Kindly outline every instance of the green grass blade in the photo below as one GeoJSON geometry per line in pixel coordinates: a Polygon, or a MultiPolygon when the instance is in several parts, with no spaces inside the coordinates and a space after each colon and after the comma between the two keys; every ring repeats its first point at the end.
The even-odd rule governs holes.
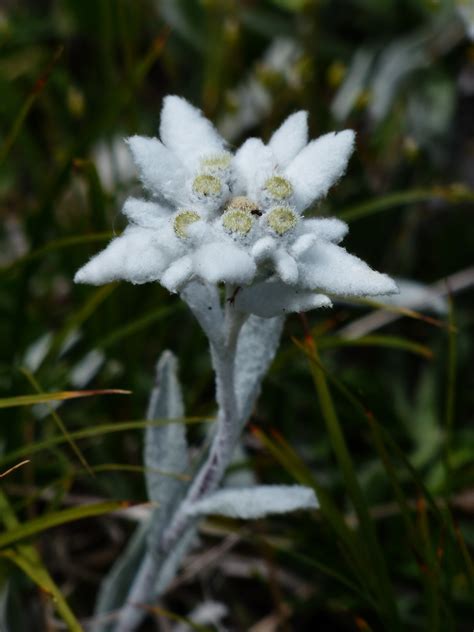
{"type": "Polygon", "coordinates": [[[130,391],[119,389],[98,389],[94,390],[70,391],[64,391],[49,393],[42,393],[35,395],[24,395],[5,398],[0,398],[0,409],[34,405],[38,404],[42,404],[54,401],[61,401],[79,398],[101,395],[118,394],[122,395],[132,393],[130,391]]]}
{"type": "Polygon", "coordinates": [[[444,444],[446,481],[445,488],[446,498],[448,499],[451,492],[452,466],[451,448],[455,409],[456,361],[457,363],[456,333],[454,317],[454,309],[451,297],[448,297],[449,310],[448,315],[448,341],[446,395],[445,408],[445,439],[444,444]]]}
{"type": "MultiPolygon", "coordinates": [[[[173,420],[142,420],[96,425],[77,431],[69,433],[69,437],[73,440],[79,440],[97,437],[112,433],[143,429],[150,425],[162,425],[170,423],[184,423],[188,424],[201,423],[211,423],[215,422],[215,418],[193,417],[173,420]]],[[[24,457],[30,457],[52,447],[65,443],[67,439],[62,435],[36,442],[8,453],[0,458],[0,467],[24,457]]]]}
{"type": "Polygon", "coordinates": [[[61,591],[42,564],[33,547],[20,546],[16,549],[7,549],[0,552],[0,556],[9,560],[18,567],[36,584],[40,587],[42,591],[49,595],[56,609],[66,625],[71,632],[84,632],[82,627],[70,608],[61,591]]]}
{"type": "Polygon", "coordinates": [[[192,479],[189,475],[176,472],[165,471],[161,469],[128,464],[112,463],[107,463],[91,467],[91,470],[96,473],[121,471],[126,472],[144,474],[148,472],[156,473],[162,476],[173,478],[182,481],[187,482],[192,479]]]}
{"type": "Polygon", "coordinates": [[[460,201],[474,201],[474,192],[469,189],[463,187],[462,189],[454,185],[446,187],[421,188],[404,191],[395,192],[383,197],[378,197],[369,201],[343,210],[336,215],[341,219],[348,222],[366,217],[395,208],[416,203],[440,199],[449,203],[457,203],[460,201]]]}
{"type": "MultiPolygon", "coordinates": [[[[314,558],[289,549],[275,543],[269,538],[259,535],[258,539],[263,541],[265,545],[279,554],[286,556],[306,565],[314,568],[323,574],[333,579],[341,584],[360,597],[364,601],[368,601],[373,608],[377,608],[372,596],[361,590],[357,583],[350,581],[346,576],[314,558]]],[[[252,534],[251,540],[254,540],[256,534],[252,534]]]]}
{"type": "Polygon", "coordinates": [[[0,268],[0,274],[12,272],[24,265],[25,265],[42,258],[46,255],[78,245],[94,243],[102,243],[108,241],[117,234],[106,230],[106,232],[94,233],[76,236],[66,237],[52,241],[41,247],[23,256],[0,268]]]}
{"type": "Polygon", "coordinates": [[[324,373],[320,367],[320,362],[316,346],[312,337],[307,337],[305,344],[309,355],[314,361],[310,362],[311,371],[319,399],[322,415],[325,421],[331,443],[342,471],[349,495],[356,511],[364,538],[362,544],[366,546],[368,556],[373,565],[373,573],[366,578],[378,595],[380,611],[380,615],[388,629],[398,629],[399,621],[397,607],[393,590],[381,548],[377,538],[374,525],[369,513],[369,509],[356,475],[354,466],[340,425],[324,373]]]}
{"type": "Polygon", "coordinates": [[[78,330],[83,323],[90,317],[91,317],[100,304],[108,298],[116,288],[117,284],[107,284],[92,292],[84,304],[77,310],[73,314],[56,334],[51,342],[48,352],[42,362],[41,366],[45,364],[59,353],[63,345],[71,333],[78,330]]]}
{"type": "Polygon", "coordinates": [[[98,503],[84,505],[46,514],[28,521],[17,526],[12,530],[7,531],[0,534],[0,549],[20,542],[25,539],[30,538],[56,526],[86,518],[108,514],[128,506],[124,501],[110,501],[106,502],[98,503]]]}
{"type": "MultiPolygon", "coordinates": [[[[58,413],[50,406],[48,406],[50,415],[61,433],[62,433],[66,440],[84,468],[91,476],[95,476],[90,466],[76,443],[72,440],[66,427],[58,413]]],[[[21,371],[36,391],[41,395],[42,389],[39,383],[32,373],[26,368],[20,368],[21,371]]]]}
{"type": "Polygon", "coordinates": [[[116,329],[99,341],[98,340],[97,346],[102,349],[113,345],[127,337],[136,333],[156,322],[185,307],[183,303],[175,303],[171,306],[158,308],[150,311],[141,317],[123,326],[116,329]]]}
{"type": "Polygon", "coordinates": [[[375,346],[397,349],[405,351],[422,356],[428,359],[432,359],[433,355],[432,351],[426,346],[397,336],[381,335],[367,335],[359,338],[347,338],[336,336],[326,336],[318,340],[318,345],[320,350],[342,347],[375,346]]]}
{"type": "MultiPolygon", "coordinates": [[[[447,524],[436,503],[432,495],[426,487],[422,479],[405,454],[393,439],[385,428],[377,422],[377,427],[390,452],[397,456],[397,457],[407,470],[420,491],[429,502],[431,511],[436,514],[441,524],[447,524]]],[[[347,388],[344,384],[333,375],[328,372],[323,365],[315,360],[308,351],[306,346],[297,340],[294,340],[295,345],[307,356],[310,361],[317,364],[326,377],[333,385],[353,406],[359,413],[366,424],[371,418],[375,420],[373,415],[347,388]]]]}
{"type": "Polygon", "coordinates": [[[373,597],[370,586],[365,579],[365,574],[370,564],[359,541],[356,533],[346,524],[344,516],[338,509],[331,497],[318,482],[304,463],[280,435],[276,435],[277,441],[272,440],[261,430],[254,426],[253,433],[283,467],[291,475],[301,484],[312,487],[315,491],[319,502],[321,514],[333,530],[340,543],[342,553],[352,571],[355,578],[363,587],[359,589],[364,595],[366,600],[373,604],[373,597]]]}
{"type": "Polygon", "coordinates": [[[346,299],[348,303],[365,306],[375,309],[382,310],[396,315],[402,317],[407,317],[415,320],[419,320],[438,328],[444,329],[450,327],[446,322],[421,313],[409,308],[381,303],[370,298],[357,298],[351,297],[350,299],[346,299]]]}
{"type": "Polygon", "coordinates": [[[474,598],[474,565],[472,557],[470,552],[467,546],[462,532],[459,526],[455,525],[454,527],[456,539],[461,552],[466,569],[471,593],[474,598]]]}
{"type": "MultiPolygon", "coordinates": [[[[7,549],[0,552],[0,556],[8,559],[19,567],[47,594],[51,596],[54,606],[68,627],[71,632],[82,632],[82,628],[67,603],[61,591],[49,574],[42,562],[38,552],[33,546],[26,544],[19,544],[13,549],[7,549]]],[[[16,530],[20,526],[15,514],[6,496],[0,490],[0,515],[3,522],[8,530],[16,530]]]]}
{"type": "Polygon", "coordinates": [[[0,147],[0,165],[4,162],[15,142],[20,132],[24,122],[34,104],[46,86],[51,73],[63,53],[64,47],[60,46],[56,50],[46,69],[37,80],[28,96],[13,122],[11,128],[0,147]]]}

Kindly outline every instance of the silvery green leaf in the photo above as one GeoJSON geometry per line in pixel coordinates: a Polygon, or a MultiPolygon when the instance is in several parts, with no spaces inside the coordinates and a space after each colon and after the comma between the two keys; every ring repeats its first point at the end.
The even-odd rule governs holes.
{"type": "Polygon", "coordinates": [[[203,21],[204,13],[203,9],[199,3],[194,3],[184,0],[155,0],[155,5],[160,19],[164,19],[169,26],[185,40],[197,50],[202,52],[206,47],[206,43],[204,35],[203,21]]]}
{"type": "Polygon", "coordinates": [[[235,448],[233,456],[223,482],[223,487],[228,488],[235,488],[250,487],[256,485],[256,478],[254,472],[247,464],[247,454],[246,456],[241,440],[235,448]]]}
{"type": "MultiPolygon", "coordinates": [[[[154,581],[156,562],[152,552],[173,509],[183,496],[185,489],[185,483],[177,477],[170,476],[171,473],[182,474],[186,469],[188,464],[187,447],[184,424],[176,422],[161,426],[148,426],[146,430],[144,456],[146,471],[146,482],[149,499],[159,504],[149,520],[137,529],[130,542],[102,584],[96,608],[96,615],[105,613],[123,606],[132,586],[141,581],[146,570],[151,569],[150,574],[154,581]]],[[[171,352],[165,350],[157,364],[155,384],[151,394],[147,415],[147,420],[178,419],[184,417],[184,407],[177,372],[177,360],[171,352]]],[[[112,629],[111,624],[98,622],[92,632],[107,632],[112,629]]]]}
{"type": "Polygon", "coordinates": [[[420,32],[413,35],[395,40],[385,47],[377,61],[369,89],[372,95],[369,108],[370,115],[374,121],[379,122],[387,115],[402,83],[413,72],[430,64],[430,58],[428,50],[428,33],[420,32]]]}
{"type": "Polygon", "coordinates": [[[105,360],[105,355],[100,349],[94,349],[89,352],[76,364],[72,368],[70,374],[70,380],[74,388],[83,388],[91,381],[101,368],[105,360]]]}
{"type": "Polygon", "coordinates": [[[399,294],[389,295],[380,295],[376,301],[385,304],[419,310],[425,310],[442,315],[448,313],[448,304],[446,298],[440,295],[434,291],[428,286],[410,279],[403,279],[397,278],[396,282],[399,288],[399,294]]]}
{"type": "Polygon", "coordinates": [[[176,574],[177,569],[182,559],[194,542],[196,534],[195,526],[191,525],[163,559],[150,550],[145,555],[124,602],[114,632],[129,632],[138,628],[146,613],[144,609],[136,606],[135,604],[152,603],[157,597],[163,593],[176,574]]]}
{"type": "Polygon", "coordinates": [[[279,316],[269,319],[251,315],[245,323],[239,337],[236,354],[235,369],[235,381],[236,395],[239,408],[240,423],[244,424],[250,415],[260,390],[261,382],[273,360],[279,344],[284,321],[284,316],[279,316]]]}
{"type": "Polygon", "coordinates": [[[442,77],[435,79],[430,77],[430,79],[420,83],[416,91],[411,92],[408,97],[406,113],[407,126],[409,133],[414,139],[417,144],[441,155],[440,142],[446,134],[454,115],[458,87],[447,77],[442,77]]]}
{"type": "Polygon", "coordinates": [[[179,566],[182,560],[195,543],[197,534],[196,527],[192,524],[185,532],[174,546],[164,561],[159,574],[155,587],[155,595],[162,594],[167,588],[176,575],[179,566]]]}
{"type": "MultiPolygon", "coordinates": [[[[146,482],[149,500],[159,503],[158,515],[163,516],[168,515],[177,500],[184,492],[185,484],[179,477],[186,471],[188,464],[187,442],[185,432],[185,425],[177,422],[159,426],[148,426],[145,433],[144,450],[144,460],[146,471],[146,482]],[[168,475],[176,473],[176,477],[168,475]],[[166,472],[166,476],[159,472],[166,472]]],[[[164,351],[157,364],[155,384],[151,394],[147,416],[147,420],[170,419],[178,419],[184,417],[184,408],[181,390],[177,373],[177,361],[174,355],[169,351],[164,351]]]]}
{"type": "Polygon", "coordinates": [[[467,37],[472,41],[470,42],[474,41],[474,7],[472,3],[467,0],[456,0],[455,5],[456,10],[459,16],[463,23],[467,37]]]}
{"type": "MultiPolygon", "coordinates": [[[[193,623],[202,626],[213,626],[221,632],[223,632],[228,629],[223,627],[220,621],[229,614],[229,610],[223,603],[210,600],[206,600],[193,609],[187,616],[187,619],[193,623]]],[[[174,627],[173,632],[193,632],[193,628],[188,623],[184,622],[174,627]]]]}
{"type": "Polygon", "coordinates": [[[0,588],[0,630],[5,632],[9,632],[10,628],[8,621],[8,608],[10,593],[10,583],[6,580],[0,588]]]}
{"type": "Polygon", "coordinates": [[[217,287],[195,281],[188,283],[181,293],[181,297],[188,305],[197,319],[200,325],[210,340],[214,340],[223,334],[223,314],[220,303],[219,293],[217,287]]]}
{"type": "Polygon", "coordinates": [[[113,629],[113,623],[107,620],[102,616],[121,607],[126,599],[131,585],[138,572],[147,548],[147,538],[150,527],[150,521],[146,521],[137,528],[128,543],[125,549],[115,563],[101,584],[94,613],[98,620],[91,628],[91,632],[108,632],[113,629]]]}
{"type": "Polygon", "coordinates": [[[189,506],[188,513],[192,515],[208,515],[212,514],[241,519],[254,519],[263,517],[269,514],[281,514],[303,509],[317,509],[319,505],[315,494],[312,488],[296,485],[264,485],[251,488],[229,489],[222,489],[189,506]]]}
{"type": "Polygon", "coordinates": [[[247,288],[242,289],[238,294],[235,301],[236,308],[241,311],[255,314],[263,318],[269,318],[294,312],[302,312],[321,307],[331,307],[331,301],[327,296],[309,290],[291,286],[276,280],[272,280],[255,284],[247,288]]]}
{"type": "Polygon", "coordinates": [[[331,105],[331,111],[336,120],[343,121],[348,117],[357,101],[366,88],[367,79],[374,59],[374,51],[361,48],[356,51],[353,57],[344,79],[335,96],[331,105]]]}

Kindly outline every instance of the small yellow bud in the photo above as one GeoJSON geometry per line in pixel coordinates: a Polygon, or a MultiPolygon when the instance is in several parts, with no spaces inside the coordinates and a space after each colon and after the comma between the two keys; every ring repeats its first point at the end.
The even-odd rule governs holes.
{"type": "Polygon", "coordinates": [[[199,214],[194,211],[185,210],[185,211],[180,212],[174,217],[173,226],[175,232],[177,236],[183,239],[187,238],[187,229],[189,225],[201,219],[199,214]]]}
{"type": "Polygon", "coordinates": [[[274,209],[266,215],[267,222],[271,229],[279,235],[283,235],[294,227],[298,220],[297,214],[288,207],[279,207],[274,209]]]}
{"type": "Polygon", "coordinates": [[[224,213],[222,220],[222,225],[227,231],[244,235],[248,233],[252,227],[253,219],[249,212],[242,210],[231,210],[224,213]]]}
{"type": "Polygon", "coordinates": [[[226,211],[235,210],[246,211],[244,212],[250,213],[253,211],[258,210],[258,205],[248,198],[244,196],[237,196],[230,199],[225,208],[226,211]]]}
{"type": "Polygon", "coordinates": [[[281,176],[273,176],[266,181],[264,187],[266,190],[273,198],[282,200],[290,197],[293,192],[293,188],[290,182],[285,178],[281,176]]]}
{"type": "Polygon", "coordinates": [[[201,195],[208,196],[216,196],[220,194],[222,189],[222,185],[220,180],[217,176],[202,174],[204,175],[199,175],[194,179],[192,187],[194,192],[201,195]]]}
{"type": "Polygon", "coordinates": [[[230,166],[231,158],[231,154],[224,152],[216,154],[205,156],[201,161],[202,168],[215,169],[225,169],[230,166]]]}

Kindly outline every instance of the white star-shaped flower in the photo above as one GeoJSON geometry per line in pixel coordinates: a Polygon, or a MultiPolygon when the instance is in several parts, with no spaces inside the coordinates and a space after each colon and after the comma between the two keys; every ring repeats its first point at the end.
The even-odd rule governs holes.
{"type": "Polygon", "coordinates": [[[354,145],[354,133],[350,130],[328,134],[308,143],[307,113],[299,112],[290,116],[274,134],[267,145],[257,138],[248,139],[233,157],[213,126],[201,113],[182,98],[170,96],[165,99],[161,116],[160,139],[135,136],[128,141],[143,184],[150,194],[150,201],[129,198],[122,209],[130,223],[124,232],[77,272],[75,281],[97,285],[121,279],[137,283],[157,281],[174,293],[196,280],[210,284],[225,283],[239,288],[235,295],[236,309],[267,317],[286,312],[306,310],[332,304],[326,294],[357,296],[384,294],[396,291],[395,283],[388,277],[372,270],[363,262],[338,245],[347,232],[347,225],[336,219],[302,219],[304,210],[323,197],[344,172],[354,145]]]}

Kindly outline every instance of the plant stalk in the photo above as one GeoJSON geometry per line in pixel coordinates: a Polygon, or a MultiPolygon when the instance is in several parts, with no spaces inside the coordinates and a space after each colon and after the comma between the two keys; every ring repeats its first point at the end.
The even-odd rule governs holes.
{"type": "MultiPolygon", "coordinates": [[[[215,490],[219,485],[232,458],[240,435],[239,412],[236,396],[235,383],[235,362],[238,338],[246,316],[236,312],[230,299],[234,288],[230,287],[227,292],[224,313],[224,324],[222,334],[210,340],[210,350],[216,381],[216,398],[218,406],[217,429],[206,459],[192,481],[185,496],[159,539],[157,550],[146,555],[129,593],[127,603],[121,611],[114,632],[131,632],[137,628],[146,613],[143,605],[157,597],[156,586],[167,559],[179,543],[185,538],[188,531],[193,528],[198,519],[187,511],[196,502],[215,490]]],[[[183,548],[183,556],[187,549],[183,548]]]]}

